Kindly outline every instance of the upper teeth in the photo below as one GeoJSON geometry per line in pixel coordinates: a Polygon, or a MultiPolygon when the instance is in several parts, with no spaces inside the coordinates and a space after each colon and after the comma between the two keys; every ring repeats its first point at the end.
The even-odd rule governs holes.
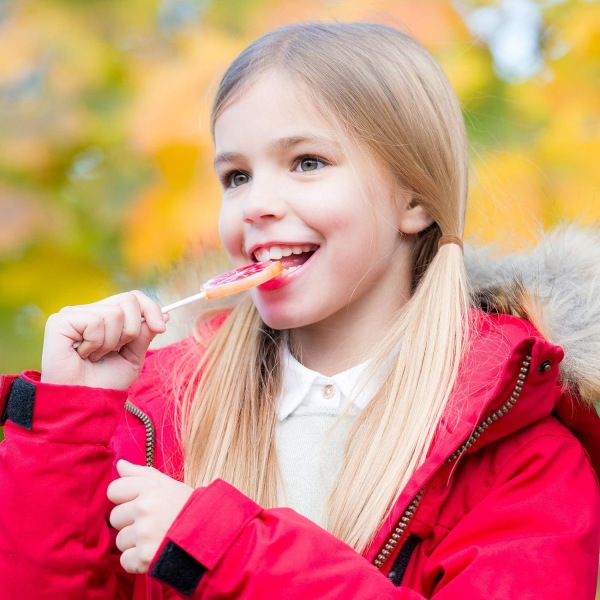
{"type": "Polygon", "coordinates": [[[254,255],[257,261],[260,262],[271,260],[279,260],[285,256],[289,256],[292,254],[300,254],[312,251],[316,249],[315,245],[308,244],[303,245],[291,246],[283,246],[275,245],[268,248],[261,248],[255,251],[254,255]]]}

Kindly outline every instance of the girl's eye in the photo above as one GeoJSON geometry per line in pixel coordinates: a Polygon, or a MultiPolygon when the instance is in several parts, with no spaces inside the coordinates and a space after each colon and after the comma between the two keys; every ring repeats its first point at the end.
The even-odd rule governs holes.
{"type": "Polygon", "coordinates": [[[239,171],[234,171],[234,172],[227,174],[225,178],[225,183],[230,187],[235,188],[241,186],[249,182],[249,177],[246,173],[239,171]]]}
{"type": "Polygon", "coordinates": [[[325,162],[321,159],[317,157],[311,156],[307,156],[299,159],[295,171],[308,172],[317,170],[325,166],[325,162]]]}

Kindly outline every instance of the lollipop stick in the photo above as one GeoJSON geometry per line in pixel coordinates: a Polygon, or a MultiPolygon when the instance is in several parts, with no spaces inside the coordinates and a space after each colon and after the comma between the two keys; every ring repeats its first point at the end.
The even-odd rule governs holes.
{"type": "Polygon", "coordinates": [[[161,309],[163,314],[167,313],[175,309],[188,304],[206,298],[206,292],[201,290],[201,292],[183,299],[170,304],[165,306],[161,309]]]}

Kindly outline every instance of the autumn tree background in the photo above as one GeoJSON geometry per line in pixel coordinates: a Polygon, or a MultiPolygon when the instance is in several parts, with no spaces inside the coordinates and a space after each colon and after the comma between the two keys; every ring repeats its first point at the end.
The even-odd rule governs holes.
{"type": "Polygon", "coordinates": [[[161,0],[0,0],[0,372],[11,372],[38,367],[45,317],[67,304],[88,302],[135,286],[152,290],[166,267],[193,247],[208,252],[217,245],[216,224],[220,193],[212,169],[212,149],[207,116],[213,90],[226,65],[250,40],[280,24],[307,19],[371,20],[397,25],[412,33],[440,60],[461,99],[473,149],[473,174],[467,234],[477,242],[495,242],[504,249],[533,241],[540,231],[569,218],[589,223],[600,218],[600,168],[600,7],[597,1],[529,0],[465,1],[433,0],[161,0]]]}

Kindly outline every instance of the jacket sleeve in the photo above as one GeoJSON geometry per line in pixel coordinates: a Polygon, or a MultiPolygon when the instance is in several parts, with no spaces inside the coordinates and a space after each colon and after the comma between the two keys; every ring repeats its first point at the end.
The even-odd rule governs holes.
{"type": "Polygon", "coordinates": [[[422,564],[411,566],[422,571],[422,581],[431,582],[426,594],[436,600],[503,598],[562,600],[569,598],[581,600],[595,600],[600,540],[600,504],[597,480],[585,451],[574,437],[545,435],[530,440],[509,458],[500,469],[490,490],[468,513],[450,527],[449,534],[429,554],[421,553],[422,564]]]}
{"type": "Polygon", "coordinates": [[[127,596],[128,578],[117,576],[118,571],[111,556],[112,539],[105,518],[107,504],[106,491],[111,475],[113,456],[109,443],[122,413],[126,392],[44,384],[39,382],[39,373],[27,372],[18,378],[3,378],[4,393],[0,402],[0,413],[6,421],[4,428],[5,439],[0,446],[0,595],[4,598],[63,600],[80,599],[113,599],[127,596]]]}
{"type": "Polygon", "coordinates": [[[150,574],[179,592],[182,596],[208,600],[231,598],[259,599],[278,598],[289,600],[360,598],[378,600],[424,600],[422,596],[406,588],[397,588],[369,562],[346,544],[294,511],[283,508],[265,510],[226,482],[218,479],[209,486],[195,491],[174,522],[150,566],[150,574]]]}

